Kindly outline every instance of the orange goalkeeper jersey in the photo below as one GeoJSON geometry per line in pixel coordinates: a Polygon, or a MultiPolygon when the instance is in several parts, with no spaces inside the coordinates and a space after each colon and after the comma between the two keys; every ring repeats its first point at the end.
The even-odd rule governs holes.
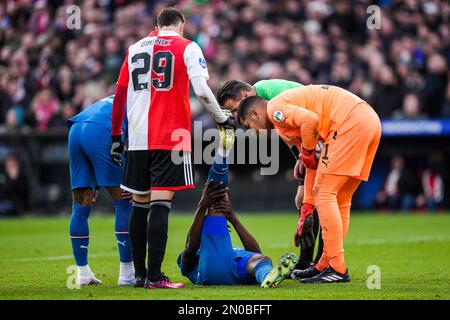
{"type": "Polygon", "coordinates": [[[280,94],[273,99],[269,101],[267,108],[268,116],[283,140],[291,144],[295,144],[299,147],[303,144],[304,148],[311,150],[315,149],[318,138],[325,139],[331,134],[344,122],[356,105],[366,102],[350,92],[344,89],[335,86],[323,85],[309,85],[302,87],[288,90],[280,94]]]}

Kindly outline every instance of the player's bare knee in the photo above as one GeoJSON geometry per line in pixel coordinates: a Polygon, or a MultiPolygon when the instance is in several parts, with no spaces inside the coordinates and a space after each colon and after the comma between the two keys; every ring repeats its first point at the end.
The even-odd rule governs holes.
{"type": "Polygon", "coordinates": [[[133,194],[132,196],[132,200],[139,203],[146,203],[150,202],[151,194],[149,193],[147,194],[143,194],[145,195],[139,194],[133,194]]]}
{"type": "Polygon", "coordinates": [[[106,190],[114,201],[119,200],[123,199],[122,198],[121,193],[122,195],[122,189],[121,189],[118,187],[105,187],[106,190]]]}
{"type": "Polygon", "coordinates": [[[270,257],[263,255],[261,255],[261,256],[258,260],[257,262],[259,263],[262,262],[272,262],[272,259],[270,257]]]}
{"type": "Polygon", "coordinates": [[[75,189],[72,191],[73,201],[76,204],[84,206],[91,206],[94,196],[94,190],[89,188],[78,188],[80,189],[75,189]]]}
{"type": "Polygon", "coordinates": [[[266,256],[262,254],[258,254],[258,253],[251,257],[247,263],[246,267],[246,271],[250,274],[253,274],[255,268],[259,263],[264,262],[272,262],[271,258],[266,256]]]}
{"type": "Polygon", "coordinates": [[[152,201],[161,200],[166,200],[170,201],[172,200],[174,195],[174,191],[166,190],[157,190],[151,192],[150,200],[152,201]]]}

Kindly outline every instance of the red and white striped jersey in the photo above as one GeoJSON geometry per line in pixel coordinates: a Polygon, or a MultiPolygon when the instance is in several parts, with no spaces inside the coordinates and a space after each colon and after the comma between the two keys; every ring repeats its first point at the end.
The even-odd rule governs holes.
{"type": "MultiPolygon", "coordinates": [[[[160,31],[157,36],[147,36],[129,47],[126,57],[121,69],[117,85],[127,87],[127,109],[129,144],[128,150],[191,150],[191,142],[190,135],[180,139],[179,132],[191,132],[191,120],[189,98],[189,80],[198,76],[209,78],[205,59],[200,48],[196,43],[186,39],[171,31],[160,31]]],[[[117,133],[115,129],[121,130],[113,121],[113,135],[117,133]]]]}

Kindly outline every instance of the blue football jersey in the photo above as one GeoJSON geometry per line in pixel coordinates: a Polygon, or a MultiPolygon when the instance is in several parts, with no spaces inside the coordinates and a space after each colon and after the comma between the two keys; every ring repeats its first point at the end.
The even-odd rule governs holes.
{"type": "MultiPolygon", "coordinates": [[[[111,130],[111,124],[112,108],[114,97],[114,95],[110,95],[100,100],[89,106],[81,112],[76,115],[68,120],[68,124],[69,128],[75,123],[80,122],[90,122],[95,123],[104,127],[111,130]]],[[[123,132],[126,133],[127,131],[127,124],[126,111],[123,126],[123,132]]]]}

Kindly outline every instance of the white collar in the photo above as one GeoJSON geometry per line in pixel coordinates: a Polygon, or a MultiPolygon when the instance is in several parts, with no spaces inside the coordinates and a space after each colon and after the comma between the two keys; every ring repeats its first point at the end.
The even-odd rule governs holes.
{"type": "Polygon", "coordinates": [[[159,31],[158,34],[158,36],[180,36],[179,34],[174,31],[159,31]]]}

